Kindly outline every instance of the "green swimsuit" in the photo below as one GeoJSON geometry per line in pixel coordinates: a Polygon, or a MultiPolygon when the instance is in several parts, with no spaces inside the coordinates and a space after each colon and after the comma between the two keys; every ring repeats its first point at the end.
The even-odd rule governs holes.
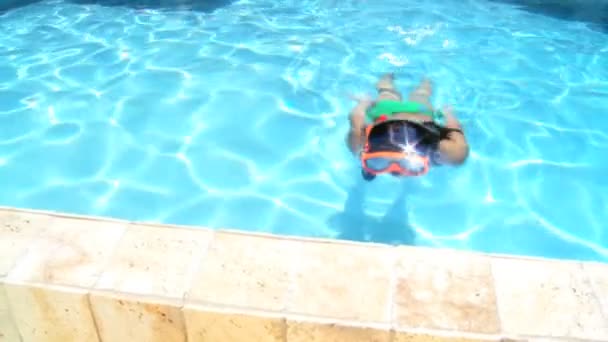
{"type": "Polygon", "coordinates": [[[366,117],[373,122],[375,121],[383,115],[389,117],[398,113],[419,113],[430,117],[438,124],[443,124],[444,114],[439,110],[434,111],[430,110],[424,105],[417,102],[409,101],[385,100],[380,100],[367,110],[366,117]]]}

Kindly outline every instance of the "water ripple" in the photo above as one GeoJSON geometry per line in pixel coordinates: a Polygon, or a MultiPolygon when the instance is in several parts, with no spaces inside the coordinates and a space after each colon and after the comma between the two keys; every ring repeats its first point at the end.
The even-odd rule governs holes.
{"type": "Polygon", "coordinates": [[[288,234],[434,246],[570,258],[607,260],[608,237],[600,226],[608,217],[605,179],[608,121],[604,114],[608,101],[607,41],[605,35],[579,23],[562,21],[519,10],[504,3],[476,0],[411,3],[404,7],[401,1],[261,0],[237,1],[213,11],[86,5],[59,0],[45,0],[1,14],[0,36],[0,204],[113,216],[125,219],[246,229],[288,234]],[[439,168],[421,180],[400,180],[382,177],[370,183],[361,181],[357,160],[346,150],[347,115],[353,104],[346,94],[371,92],[379,73],[394,71],[405,94],[425,75],[435,80],[435,104],[453,104],[471,143],[470,160],[461,168],[439,168]]]}

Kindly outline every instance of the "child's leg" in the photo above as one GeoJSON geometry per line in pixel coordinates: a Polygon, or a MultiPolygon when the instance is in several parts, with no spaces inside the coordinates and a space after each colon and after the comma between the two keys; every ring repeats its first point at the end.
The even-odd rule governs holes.
{"type": "Polygon", "coordinates": [[[400,92],[395,88],[394,81],[394,76],[391,72],[382,76],[376,84],[376,88],[378,93],[377,101],[382,100],[401,100],[402,96],[400,92]]]}
{"type": "Polygon", "coordinates": [[[433,107],[430,101],[432,94],[432,85],[430,79],[424,78],[418,86],[409,94],[408,99],[410,101],[414,101],[427,106],[429,110],[433,110],[433,107]]]}

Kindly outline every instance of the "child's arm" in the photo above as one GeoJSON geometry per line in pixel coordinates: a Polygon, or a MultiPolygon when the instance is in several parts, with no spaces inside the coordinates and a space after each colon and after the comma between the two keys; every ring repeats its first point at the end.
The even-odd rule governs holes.
{"type": "Polygon", "coordinates": [[[446,117],[446,122],[445,127],[453,130],[447,134],[447,139],[440,140],[439,147],[439,151],[444,162],[454,165],[460,165],[464,163],[468,156],[469,152],[469,147],[460,123],[453,113],[452,108],[447,108],[443,111],[446,117]]]}
{"type": "Polygon", "coordinates": [[[360,150],[364,144],[365,116],[366,111],[372,104],[372,102],[368,100],[359,100],[358,104],[351,110],[349,117],[350,127],[349,132],[347,136],[347,144],[352,153],[355,154],[359,153],[360,150]]]}

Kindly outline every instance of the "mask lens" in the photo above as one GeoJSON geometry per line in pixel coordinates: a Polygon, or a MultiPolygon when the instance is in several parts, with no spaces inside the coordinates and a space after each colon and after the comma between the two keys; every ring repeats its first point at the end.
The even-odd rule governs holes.
{"type": "Polygon", "coordinates": [[[376,172],[381,172],[385,171],[390,168],[393,163],[397,164],[402,171],[405,172],[409,171],[415,173],[423,172],[426,167],[425,157],[417,155],[411,155],[407,157],[404,155],[400,157],[373,157],[365,160],[365,166],[369,169],[376,172]]]}
{"type": "Polygon", "coordinates": [[[424,170],[425,166],[424,159],[419,156],[413,156],[408,158],[400,159],[399,162],[400,167],[404,170],[408,170],[414,172],[420,172],[424,170]]]}
{"type": "Polygon", "coordinates": [[[384,158],[379,157],[381,158],[370,158],[366,160],[366,165],[369,169],[377,171],[382,171],[388,168],[393,160],[384,158]]]}

